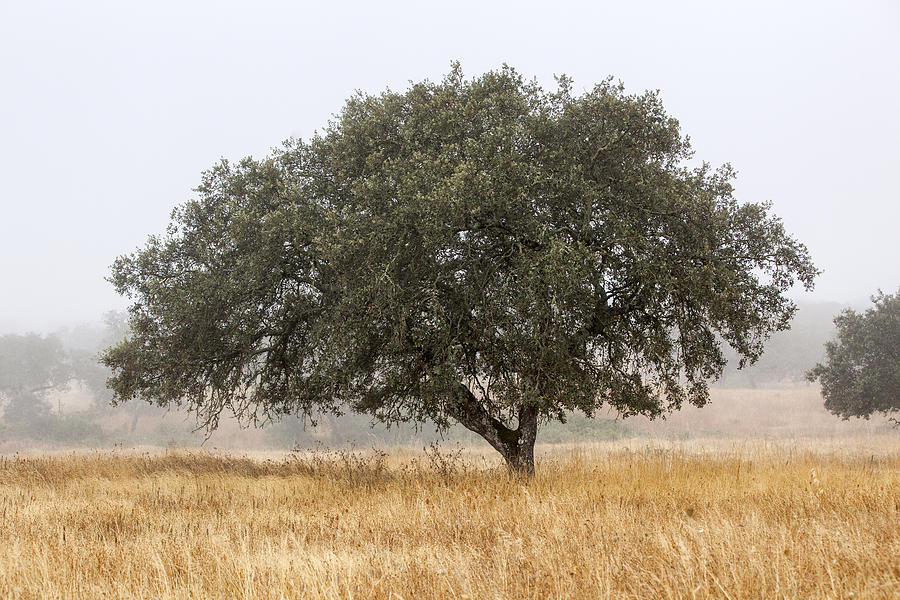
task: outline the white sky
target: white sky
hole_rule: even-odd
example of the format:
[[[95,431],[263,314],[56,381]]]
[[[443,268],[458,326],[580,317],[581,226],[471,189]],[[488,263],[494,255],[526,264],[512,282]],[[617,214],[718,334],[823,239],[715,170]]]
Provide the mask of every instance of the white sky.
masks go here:
[[[751,201],[770,200],[793,234],[807,244],[824,273],[810,299],[860,302],[880,287],[893,293],[900,284],[900,186],[900,4],[895,1],[817,2],[486,2],[306,2],[49,2],[0,1],[0,332],[48,329],[98,317],[106,310],[126,306],[104,279],[115,257],[141,246],[150,233],[163,233],[171,208],[189,198],[202,172],[222,157],[261,155],[290,135],[307,136],[324,125],[354,90],[403,89],[409,80],[439,79],[456,58],[472,76],[506,63],[550,87],[554,73],[573,75],[577,88],[588,88],[609,74],[622,79],[629,90],[660,89],[664,103],[692,138],[698,157],[716,164],[729,160],[739,171],[738,198]]]

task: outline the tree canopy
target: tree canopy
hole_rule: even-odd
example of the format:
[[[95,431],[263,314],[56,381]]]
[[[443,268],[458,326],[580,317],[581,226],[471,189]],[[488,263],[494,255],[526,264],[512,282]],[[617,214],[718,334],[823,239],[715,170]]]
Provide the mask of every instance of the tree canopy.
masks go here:
[[[624,415],[659,415],[689,402],[700,406],[708,400],[707,384],[723,371],[722,339],[746,361],[756,360],[769,333],[787,328],[796,306],[783,294],[798,281],[810,289],[817,273],[804,246],[791,237],[767,204],[737,202],[733,196],[733,169],[694,162],[689,141],[654,92],[630,94],[610,79],[579,95],[564,76],[550,92],[508,67],[466,80],[457,65],[441,82],[418,82],[402,92],[354,95],[325,130],[306,141],[292,139],[264,160],[223,161],[204,174],[195,198],[174,211],[167,235],[151,237],[144,248],[115,260],[110,281],[131,300],[129,337],[104,354],[114,374],[109,383],[120,401],[137,396],[163,404],[187,404],[212,428],[223,409],[251,419],[348,408],[388,422],[432,420],[442,426],[456,421],[484,437],[516,470],[531,471],[537,425],[576,409],[590,415],[606,404]]]
[[[857,417],[868,417],[877,412],[888,415],[900,410],[900,291],[892,296],[880,292],[871,298],[875,306],[861,313],[848,309],[834,319],[837,330],[836,340],[825,343],[826,357],[824,364],[817,364],[808,374],[809,380],[821,382],[826,409],[844,418]]]

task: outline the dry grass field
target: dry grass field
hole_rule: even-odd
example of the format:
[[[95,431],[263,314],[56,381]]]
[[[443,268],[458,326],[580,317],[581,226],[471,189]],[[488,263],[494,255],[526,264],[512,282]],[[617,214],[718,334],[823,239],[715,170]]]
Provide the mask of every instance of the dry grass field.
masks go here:
[[[508,477],[489,453],[474,448],[455,454],[376,453],[298,454],[265,457],[189,452],[159,453],[94,453],[0,458],[0,598],[499,598],[900,598],[900,435],[825,442],[655,442],[638,439],[586,446],[541,448],[537,476],[529,482]]]

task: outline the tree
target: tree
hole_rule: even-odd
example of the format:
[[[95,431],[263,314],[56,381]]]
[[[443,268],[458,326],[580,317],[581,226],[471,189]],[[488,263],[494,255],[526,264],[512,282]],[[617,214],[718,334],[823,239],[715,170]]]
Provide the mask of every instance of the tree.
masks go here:
[[[65,388],[72,374],[68,356],[59,340],[53,336],[42,336],[35,334],[17,335],[11,334],[0,336],[0,396],[5,402],[3,408],[4,421],[9,425],[33,431],[46,424],[50,414],[50,407],[44,395],[51,390]]]
[[[862,313],[847,309],[833,320],[837,329],[836,339],[825,344],[826,356],[824,364],[818,363],[807,375],[810,381],[820,381],[826,409],[846,419],[853,417],[868,417],[877,412],[887,415],[900,410],[900,294],[886,295],[880,291],[871,299],[875,306]]]
[[[693,153],[676,120],[666,114],[656,92],[630,95],[609,79],[578,96],[565,76],[551,93],[507,67],[466,81],[457,64],[443,81],[417,83],[403,93],[355,94],[325,131],[306,142],[294,139],[263,160],[224,161],[204,174],[195,198],[174,211],[167,234],[115,262],[110,281],[132,300],[129,339],[105,352],[105,361],[115,372],[109,383],[119,401],[139,395],[161,404],[186,404],[210,428],[225,408],[248,419],[276,418],[281,414],[352,409],[388,423],[431,420],[444,428],[455,420],[485,438],[516,471],[531,473],[538,425],[577,409],[591,415],[605,403],[624,414],[657,416],[686,402],[701,405],[708,401],[707,382],[722,373],[721,338],[752,363],[770,332],[787,328],[795,307],[783,294],[798,280],[809,289],[817,272],[805,247],[788,235],[767,204],[738,203],[732,196],[732,168],[687,167]]]

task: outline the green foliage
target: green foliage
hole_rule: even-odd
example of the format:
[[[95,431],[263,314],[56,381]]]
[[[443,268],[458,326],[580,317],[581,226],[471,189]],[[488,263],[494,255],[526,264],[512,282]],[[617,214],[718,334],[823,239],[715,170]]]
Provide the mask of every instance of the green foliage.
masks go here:
[[[541,431],[541,440],[546,443],[585,443],[621,439],[634,435],[629,425],[618,419],[602,418],[595,417],[591,418],[579,413],[572,413],[566,416],[565,421],[556,420],[547,423]]]
[[[65,350],[59,340],[54,336],[41,336],[33,333],[22,335],[11,334],[0,336],[0,393],[8,393],[16,391],[40,392],[64,386],[72,373]]]
[[[61,445],[94,447],[106,445],[110,442],[110,436],[97,424],[93,420],[89,414],[75,413],[56,417],[49,420],[45,427],[36,432],[38,438],[43,441]]]
[[[205,173],[196,198],[174,211],[167,234],[115,262],[110,281],[132,300],[129,338],[106,351],[104,360],[115,372],[109,382],[118,401],[140,396],[163,405],[187,405],[211,428],[225,409],[249,420],[350,409],[388,422],[431,421],[444,428],[456,420],[484,437],[512,462],[528,465],[537,425],[577,410],[590,415],[606,403],[622,413],[655,416],[689,402],[702,406],[708,399],[708,381],[717,378],[725,363],[718,340],[723,339],[746,361],[756,360],[769,333],[786,328],[796,307],[783,295],[797,280],[809,289],[817,272],[804,246],[789,236],[766,204],[739,204],[732,196],[732,168],[688,167],[691,147],[654,92],[631,96],[610,79],[577,96],[566,77],[549,93],[507,67],[466,81],[457,65],[443,81],[417,83],[406,91],[354,96],[327,129],[307,142],[293,140],[264,160],[224,162]]]
[[[0,439],[60,444],[92,445],[107,442],[107,436],[94,420],[101,415],[97,409],[108,403],[110,396],[105,383],[110,374],[108,368],[98,362],[97,354],[101,347],[123,340],[122,328],[127,321],[122,313],[107,313],[105,326],[101,328],[83,325],[46,336],[34,334],[0,336],[0,406],[2,413],[0,424]],[[94,410],[75,412],[63,415],[50,404],[47,395],[54,391],[61,392],[67,389],[73,382],[92,394],[95,402]]]
[[[51,407],[49,403],[42,395],[31,392],[24,391],[10,393],[6,396],[3,408],[3,421],[11,427],[27,434],[33,434],[46,428],[52,420]]]
[[[0,336],[0,399],[3,403],[3,417],[5,422],[19,428],[36,429],[44,426],[50,417],[50,407],[45,398],[47,391],[65,388],[72,374],[69,358],[57,337],[32,334],[20,335],[10,334]]]
[[[875,306],[862,313],[847,309],[834,319],[837,330],[837,340],[826,343],[826,363],[817,365],[807,374],[810,381],[820,380],[826,408],[835,414],[844,417],[868,417],[874,413],[890,414],[900,410],[900,292],[890,296],[880,292],[871,298]]]

